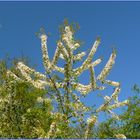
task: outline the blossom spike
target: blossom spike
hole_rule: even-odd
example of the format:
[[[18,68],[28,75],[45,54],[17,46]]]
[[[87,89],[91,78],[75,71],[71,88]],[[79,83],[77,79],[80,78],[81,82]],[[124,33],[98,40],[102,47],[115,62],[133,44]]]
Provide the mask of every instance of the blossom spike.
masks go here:
[[[50,138],[54,138],[55,136],[56,131],[57,127],[56,122],[52,122],[52,125],[51,123],[50,129],[47,135],[49,139]]]
[[[109,59],[105,66],[101,72],[98,76],[97,79],[102,81],[105,80],[105,79],[111,70],[114,63],[115,63],[116,53],[117,52],[113,51],[112,54],[111,54]]]
[[[112,95],[111,96],[112,99],[114,99],[114,102],[117,103],[118,103],[118,95],[120,91],[120,88],[119,87],[115,88],[115,89]]]
[[[123,134],[117,134],[114,136],[118,139],[127,139],[125,135]]]
[[[120,85],[120,83],[118,82],[113,81],[109,80],[105,80],[104,83],[105,83],[112,86],[119,87]]]
[[[33,74],[39,78],[46,79],[46,76],[43,74],[39,72],[36,72],[34,69],[30,68],[22,62],[18,62],[17,67],[19,70],[21,69],[28,73],[29,74]]]
[[[74,62],[75,61],[83,59],[81,58],[83,57],[87,54],[84,52],[82,52],[78,54],[73,57]]]
[[[66,60],[67,60],[68,56],[68,52],[61,41],[58,41],[57,45],[60,49],[61,52],[60,57],[62,55],[61,59],[62,58]]]
[[[60,48],[57,46],[54,56],[52,62],[52,66],[53,68],[53,64],[54,66],[57,62],[60,55]]]
[[[96,89],[96,82],[94,69],[93,67],[90,67],[89,71],[90,69],[90,79],[93,91],[94,90]]]
[[[95,116],[93,116],[87,119],[87,128],[85,132],[85,139],[89,138],[91,132],[93,127],[97,120],[97,117]]]
[[[115,108],[117,108],[123,106],[128,105],[129,101],[127,100],[125,100],[125,101],[113,104],[113,105],[108,106],[108,109],[111,110]]]
[[[61,73],[64,73],[64,71],[65,73],[64,68],[59,67],[55,65],[53,66],[54,70],[55,70]]]
[[[46,71],[49,71],[51,67],[51,65],[48,54],[47,43],[47,35],[45,34],[43,34],[40,36],[41,40],[42,51],[43,63]]]
[[[23,82],[23,80],[21,79],[12,72],[9,70],[7,70],[7,76],[10,77],[11,77],[15,80],[19,82]]]

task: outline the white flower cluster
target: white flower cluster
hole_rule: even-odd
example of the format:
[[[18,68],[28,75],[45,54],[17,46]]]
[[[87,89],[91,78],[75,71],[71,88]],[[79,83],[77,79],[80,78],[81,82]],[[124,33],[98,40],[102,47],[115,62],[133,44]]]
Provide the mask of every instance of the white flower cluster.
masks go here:
[[[25,72],[29,74],[33,74],[37,77],[42,79],[46,79],[46,76],[45,75],[35,71],[34,69],[30,68],[21,62],[18,62],[17,67],[19,70],[21,69],[25,71]]]
[[[90,80],[92,87],[92,89],[96,89],[96,80],[95,76],[94,67],[90,67],[89,69],[90,71]]]
[[[93,127],[97,120],[97,117],[95,116],[93,116],[87,119],[87,126],[85,134],[85,139],[89,138],[91,131]]]
[[[80,47],[80,44],[79,43],[75,43],[73,37],[73,32],[71,30],[70,26],[66,26],[65,29],[65,31],[62,36],[62,40],[66,43],[67,47],[70,51],[74,51],[75,50],[79,47]]]
[[[108,106],[109,111],[110,110],[123,106],[128,105],[129,101],[128,100],[124,100],[126,101],[116,103],[112,105]]]
[[[117,134],[114,136],[118,139],[126,139],[126,136],[123,134]]]
[[[91,82],[89,85],[84,85],[80,83],[74,83],[73,81],[72,86],[83,95],[87,95],[93,88],[93,86]],[[99,90],[103,90],[106,88],[103,86],[99,86],[101,87],[97,87],[95,88]]]
[[[53,68],[53,69],[58,71],[64,73],[64,69],[56,66],[55,64],[57,61],[59,54],[60,56],[60,52],[59,47],[56,51],[52,62],[51,63],[48,55],[47,42],[47,36],[44,34],[42,34],[41,37],[42,52],[43,61],[45,69],[47,72],[50,72],[51,69]]]
[[[74,116],[77,117],[78,117],[80,113],[81,114],[82,112],[82,114],[88,111],[89,110],[88,107],[87,107],[79,100],[78,99],[75,103],[73,102],[70,103],[69,106],[72,110],[73,108]]]
[[[111,70],[113,65],[115,62],[116,54],[115,50],[114,50],[111,55],[107,63],[101,72],[98,76],[97,79],[102,81],[105,80],[105,79],[110,72],[110,70]]]
[[[48,54],[47,43],[47,35],[46,34],[42,34],[40,38],[41,38],[42,54],[43,60],[43,61],[46,72],[47,71],[50,69],[51,65]]]
[[[33,74],[40,77],[41,78],[45,78],[45,76],[44,75],[39,73],[40,72],[35,72],[31,69],[23,64],[24,63],[19,62],[17,66],[17,67],[20,71],[22,75],[26,80],[26,81],[30,83],[37,88],[42,89],[44,89],[47,84],[48,84],[50,83],[43,80],[40,80],[36,79],[38,80],[33,80],[30,75],[31,74]]]
[[[97,117],[95,116],[93,116],[87,119],[87,123],[90,125],[94,125],[97,119]]]
[[[105,83],[112,86],[119,87],[120,85],[120,83],[118,82],[113,81],[109,80],[105,80],[104,83]]]
[[[48,98],[46,98],[38,97],[37,100],[38,103],[47,103],[49,104],[53,101]]]
[[[84,52],[82,52],[74,56],[73,60],[76,61],[81,60],[84,55],[85,57],[86,53]]]
[[[14,78],[12,79],[19,82],[23,82],[23,80],[22,80],[12,72],[9,70],[7,70],[7,77],[12,78]]]
[[[40,127],[34,127],[34,130],[37,135],[39,139],[48,138],[46,133],[43,128],[39,126]]]
[[[42,97],[38,97],[37,100],[37,102],[42,103],[43,103],[44,99]]]
[[[58,40],[57,45],[61,52],[60,54],[60,58],[67,60],[67,59],[69,56],[69,55],[66,49],[61,41],[59,41]]]
[[[57,127],[56,122],[52,122],[51,126],[50,124],[50,129],[48,133],[47,134],[47,138],[53,138],[55,135],[57,129],[56,125]]]

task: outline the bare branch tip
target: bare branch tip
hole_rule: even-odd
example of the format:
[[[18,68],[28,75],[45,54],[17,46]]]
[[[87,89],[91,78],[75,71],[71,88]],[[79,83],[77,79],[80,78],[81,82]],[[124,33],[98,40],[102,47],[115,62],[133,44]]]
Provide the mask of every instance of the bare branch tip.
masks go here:
[[[96,40],[100,42],[101,42],[101,38],[98,36]]]
[[[117,49],[114,47],[112,47],[112,52],[115,54],[117,54]]]

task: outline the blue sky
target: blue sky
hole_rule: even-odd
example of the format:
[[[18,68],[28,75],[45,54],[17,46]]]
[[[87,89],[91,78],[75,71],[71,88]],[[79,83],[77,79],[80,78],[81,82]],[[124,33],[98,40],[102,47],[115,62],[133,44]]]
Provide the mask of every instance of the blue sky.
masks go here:
[[[127,98],[132,95],[131,89],[132,85],[136,83],[139,84],[140,82],[139,74],[140,70],[139,60],[140,58],[139,54],[140,52],[140,2],[0,2],[0,59],[4,58],[5,54],[9,54],[9,56],[14,57],[19,57],[22,53],[30,58],[32,64],[38,64],[38,71],[43,71],[42,65],[41,54],[40,41],[35,35],[36,32],[39,31],[40,27],[45,27],[46,31],[51,33],[48,40],[49,53],[52,58],[56,45],[56,41],[59,37],[58,27],[63,21],[66,17],[70,22],[78,22],[81,28],[76,34],[76,38],[83,40],[85,45],[81,46],[81,50],[87,50],[91,48],[97,36],[101,36],[101,44],[94,58],[98,58],[99,56],[103,56],[103,62],[100,66],[96,66],[97,74],[105,64],[108,59],[114,46],[117,50],[117,57],[116,62],[111,73],[108,77],[108,79],[117,81],[121,81],[122,88],[120,96],[120,100],[123,100]],[[99,103],[103,100],[97,99],[91,92],[91,95],[88,95],[86,102],[91,103]],[[87,73],[81,76],[81,80],[88,84],[88,77]],[[108,95],[114,90],[107,90]]]

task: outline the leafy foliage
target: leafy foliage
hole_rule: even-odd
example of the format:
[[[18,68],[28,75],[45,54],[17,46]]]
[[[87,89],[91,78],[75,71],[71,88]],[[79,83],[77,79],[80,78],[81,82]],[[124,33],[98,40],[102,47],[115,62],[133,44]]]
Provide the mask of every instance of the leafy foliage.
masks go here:
[[[140,90],[138,86],[138,85],[135,84],[133,88],[134,95],[131,97],[130,98],[130,103],[127,109],[124,113],[121,118],[122,118],[122,122],[123,124],[121,129],[122,129],[121,131],[129,138],[135,139],[140,138],[140,120],[139,122],[140,118]]]
[[[1,85],[0,90],[0,135],[1,138],[36,138],[41,137],[43,138],[48,137],[48,133],[50,129],[51,123],[56,120],[58,122],[59,114],[52,113],[53,108],[52,105],[51,100],[48,99],[48,91],[46,90],[42,90],[35,88],[31,85],[30,85],[25,82],[19,83],[10,79],[6,76],[6,72],[8,67],[9,61],[5,60],[1,60],[0,65],[0,77],[1,77],[0,81]],[[54,138],[57,137],[62,138],[60,137],[65,137],[67,133],[65,132],[70,128],[67,128],[68,126],[64,119],[59,120],[61,123],[58,128],[62,131],[57,136],[53,136]],[[16,69],[14,65],[20,59],[15,59],[10,63],[12,63],[9,68],[13,71],[18,75],[20,75],[19,71]]]

